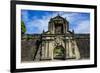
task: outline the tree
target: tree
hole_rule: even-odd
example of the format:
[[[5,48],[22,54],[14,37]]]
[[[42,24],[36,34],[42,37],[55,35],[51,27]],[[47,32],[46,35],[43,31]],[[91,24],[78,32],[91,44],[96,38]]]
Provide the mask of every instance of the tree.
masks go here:
[[[24,34],[26,32],[26,28],[25,25],[23,21],[21,21],[21,34]]]

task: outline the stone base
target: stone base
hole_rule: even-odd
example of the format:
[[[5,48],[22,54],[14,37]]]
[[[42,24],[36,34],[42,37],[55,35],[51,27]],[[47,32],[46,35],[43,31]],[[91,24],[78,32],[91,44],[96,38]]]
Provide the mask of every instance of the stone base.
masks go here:
[[[42,58],[41,61],[48,60],[53,60],[50,58]]]

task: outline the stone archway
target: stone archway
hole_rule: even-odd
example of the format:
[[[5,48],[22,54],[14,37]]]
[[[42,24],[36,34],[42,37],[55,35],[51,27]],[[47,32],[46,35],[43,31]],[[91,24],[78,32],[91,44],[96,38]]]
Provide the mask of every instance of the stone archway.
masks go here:
[[[63,46],[61,44],[60,46],[56,46],[53,51],[53,59],[64,60],[65,58],[65,50]]]

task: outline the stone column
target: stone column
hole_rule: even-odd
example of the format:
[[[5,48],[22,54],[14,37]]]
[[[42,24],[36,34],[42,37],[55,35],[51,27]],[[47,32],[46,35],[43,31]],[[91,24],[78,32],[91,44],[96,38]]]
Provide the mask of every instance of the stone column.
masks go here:
[[[45,56],[45,51],[44,53],[45,49],[45,44],[42,43],[42,55],[41,59],[43,59]]]
[[[53,41],[52,41],[50,42],[49,43],[49,55],[50,59],[54,60],[53,59]]]
[[[45,51],[45,59],[47,57],[47,53],[48,45],[47,40],[45,44],[46,44],[46,47],[44,51]]]
[[[80,59],[80,54],[79,49],[77,45],[75,40],[73,41],[75,45],[74,47],[75,51],[75,55],[76,59]]]
[[[55,26],[53,22],[53,34],[55,34]]]
[[[49,41],[46,43],[48,43],[47,54],[47,58],[49,58],[49,48],[50,50],[49,45]]]
[[[69,51],[69,58],[73,58],[72,47],[71,43],[71,39],[70,38],[68,44],[69,42],[69,49],[68,47]]]
[[[66,59],[69,58],[69,46],[68,39],[65,40],[65,45],[66,55]]]
[[[66,29],[66,24],[63,24],[63,31],[65,34],[67,30]]]

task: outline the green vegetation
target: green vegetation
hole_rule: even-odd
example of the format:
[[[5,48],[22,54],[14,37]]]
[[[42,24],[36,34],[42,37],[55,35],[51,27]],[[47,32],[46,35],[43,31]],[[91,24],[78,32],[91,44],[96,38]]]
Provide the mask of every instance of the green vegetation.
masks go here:
[[[29,40],[33,38],[32,36],[27,36],[27,40]]]
[[[21,34],[25,34],[26,30],[26,29],[25,25],[23,21],[21,21]]]

